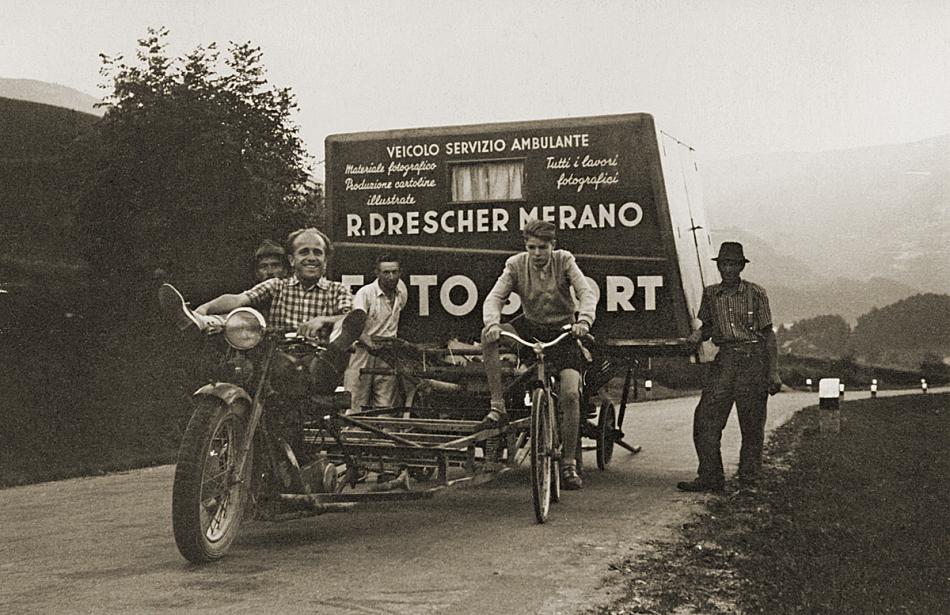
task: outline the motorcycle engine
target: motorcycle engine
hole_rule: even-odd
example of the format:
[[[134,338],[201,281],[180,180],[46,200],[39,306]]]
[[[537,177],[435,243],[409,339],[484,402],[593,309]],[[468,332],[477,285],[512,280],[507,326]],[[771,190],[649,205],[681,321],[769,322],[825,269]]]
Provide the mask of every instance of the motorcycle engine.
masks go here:
[[[276,353],[271,370],[271,385],[275,392],[282,397],[296,399],[306,397],[309,385],[309,366],[315,357],[314,348],[305,347],[300,349],[292,347],[287,349],[282,349]]]

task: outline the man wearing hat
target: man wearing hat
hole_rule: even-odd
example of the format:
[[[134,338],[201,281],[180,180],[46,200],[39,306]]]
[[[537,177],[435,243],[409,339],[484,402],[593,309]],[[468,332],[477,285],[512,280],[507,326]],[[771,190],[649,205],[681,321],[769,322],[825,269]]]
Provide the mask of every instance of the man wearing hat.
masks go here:
[[[715,260],[723,282],[705,287],[698,316],[703,325],[688,337],[689,342],[697,344],[710,338],[719,347],[719,351],[706,376],[702,395],[694,413],[693,438],[699,462],[698,475],[695,480],[679,482],[677,486],[680,490],[694,492],[723,491],[725,480],[720,447],[721,435],[730,414],[732,405],[736,405],[742,439],[738,475],[740,483],[752,484],[760,472],[765,429],[767,398],[780,390],[781,384],[777,369],[777,348],[767,294],[763,288],[739,277],[746,263],[742,244],[735,242],[724,242]]]

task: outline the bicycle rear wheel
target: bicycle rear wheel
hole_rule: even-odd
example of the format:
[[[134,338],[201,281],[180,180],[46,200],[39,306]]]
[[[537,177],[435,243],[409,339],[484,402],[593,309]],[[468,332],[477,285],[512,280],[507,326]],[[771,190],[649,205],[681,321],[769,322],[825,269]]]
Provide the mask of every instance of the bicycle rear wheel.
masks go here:
[[[550,400],[544,388],[536,388],[532,395],[531,418],[531,452],[532,493],[535,516],[538,523],[544,523],[548,517],[552,495],[552,477],[556,467],[554,460],[554,440],[553,409],[550,404]]]

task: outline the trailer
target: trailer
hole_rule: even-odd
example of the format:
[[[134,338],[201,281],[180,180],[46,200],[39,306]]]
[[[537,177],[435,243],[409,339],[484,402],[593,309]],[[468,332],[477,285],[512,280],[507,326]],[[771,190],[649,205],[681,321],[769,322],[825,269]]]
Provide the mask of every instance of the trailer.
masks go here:
[[[400,325],[400,336],[421,343],[444,344],[448,339],[477,340],[481,327],[481,303],[511,254],[524,249],[520,231],[530,218],[546,219],[558,226],[558,246],[571,251],[598,295],[595,335],[616,345],[645,353],[695,352],[682,343],[696,320],[703,287],[714,280],[709,232],[704,213],[694,149],[657,127],[651,114],[634,114],[339,134],[326,137],[326,192],[329,230],[337,251],[333,261],[333,275],[356,287],[371,280],[375,257],[384,252],[399,256],[411,295]],[[516,314],[521,303],[514,295],[503,313]],[[705,347],[698,354],[700,361],[711,358]]]

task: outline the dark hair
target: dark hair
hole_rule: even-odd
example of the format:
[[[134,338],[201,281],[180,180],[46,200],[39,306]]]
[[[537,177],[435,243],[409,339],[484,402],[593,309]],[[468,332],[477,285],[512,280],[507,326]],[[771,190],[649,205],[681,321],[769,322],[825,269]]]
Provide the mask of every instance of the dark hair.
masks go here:
[[[375,262],[377,269],[381,263],[386,262],[392,262],[401,263],[400,258],[391,253],[382,253],[376,257]]]
[[[542,220],[532,219],[526,223],[522,231],[522,235],[526,242],[529,237],[533,237],[545,241],[554,241],[556,238],[556,227],[553,223]]]
[[[333,251],[332,243],[326,234],[315,227],[308,227],[299,229],[292,232],[287,236],[286,245],[287,253],[292,255],[294,250],[293,245],[295,240],[301,235],[307,233],[314,233],[321,237],[325,245],[326,251],[326,257],[329,261]]]
[[[256,265],[263,259],[267,257],[274,257],[282,259],[286,257],[286,249],[278,243],[270,239],[264,239],[254,253],[254,264]]]

